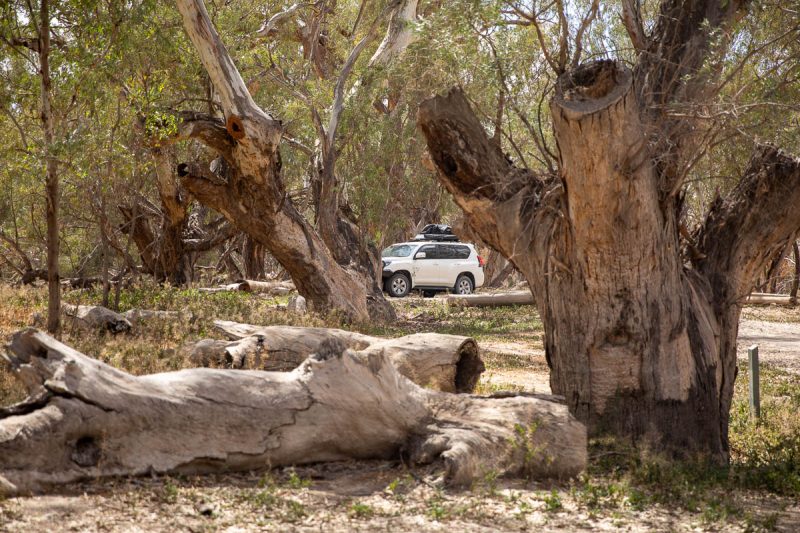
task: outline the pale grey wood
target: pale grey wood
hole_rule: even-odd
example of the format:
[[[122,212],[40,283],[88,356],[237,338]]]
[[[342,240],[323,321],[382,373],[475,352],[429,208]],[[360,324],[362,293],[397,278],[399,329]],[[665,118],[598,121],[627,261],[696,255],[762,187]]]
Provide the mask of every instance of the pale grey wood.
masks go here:
[[[485,368],[480,356],[478,344],[470,337],[430,333],[415,334],[393,339],[385,339],[337,329],[285,326],[259,326],[218,320],[213,323],[217,330],[225,334],[232,342],[202,340],[185,348],[191,360],[200,366],[219,364],[236,368],[257,368],[266,370],[287,371],[296,368],[310,355],[316,352],[324,342],[334,339],[361,356],[367,358],[372,354],[384,353],[401,373],[419,385],[447,392],[472,392]]]
[[[101,306],[95,306],[63,304],[61,309],[67,317],[71,320],[72,324],[82,328],[95,329],[104,329],[116,334],[118,333],[130,331],[133,327],[131,322],[124,316],[111,310]]]
[[[468,307],[489,307],[515,305],[535,305],[535,300],[530,290],[512,291],[500,293],[488,294],[456,295],[448,295],[446,299],[449,305]]]
[[[34,328],[15,333],[6,359],[28,389],[28,400],[0,411],[0,493],[17,494],[89,478],[164,473],[192,474],[340,460],[397,458],[404,449],[411,464],[439,464],[446,483],[465,485],[488,474],[567,478],[577,474],[587,465],[586,430],[557,398],[548,396],[478,397],[425,390],[399,374],[384,352],[374,352],[363,358],[344,348],[341,342],[329,341],[292,373],[197,369],[135,377],[82,354]]]

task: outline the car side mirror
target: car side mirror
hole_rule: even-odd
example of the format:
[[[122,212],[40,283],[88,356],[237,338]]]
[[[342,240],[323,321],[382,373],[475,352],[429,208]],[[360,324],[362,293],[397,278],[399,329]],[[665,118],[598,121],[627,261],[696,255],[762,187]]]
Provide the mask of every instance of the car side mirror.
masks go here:
[[[418,252],[415,256],[414,258],[417,259],[422,259],[426,258],[426,252]]]

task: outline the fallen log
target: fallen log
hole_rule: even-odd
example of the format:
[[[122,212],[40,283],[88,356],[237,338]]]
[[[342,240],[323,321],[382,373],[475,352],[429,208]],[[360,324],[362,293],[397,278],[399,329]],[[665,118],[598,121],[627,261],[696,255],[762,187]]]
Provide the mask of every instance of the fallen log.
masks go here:
[[[218,320],[213,325],[233,342],[202,340],[187,347],[190,359],[198,366],[220,365],[233,368],[251,368],[276,371],[288,371],[297,367],[310,355],[316,352],[325,341],[335,339],[361,357],[368,358],[370,354],[385,353],[400,373],[419,385],[443,391],[464,393],[473,391],[485,367],[480,357],[478,346],[474,339],[462,336],[428,333],[416,334],[394,339],[385,339],[337,329],[284,326],[258,326]]]
[[[130,331],[132,328],[132,323],[124,316],[102,306],[94,306],[63,304],[62,309],[66,316],[71,320],[73,324],[83,328],[92,329],[103,329],[115,334]]]
[[[517,291],[489,294],[455,295],[448,295],[446,298],[448,305],[468,307],[488,307],[518,305],[535,305],[535,301],[532,294],[529,290]]]
[[[122,314],[125,318],[133,324],[139,322],[155,320],[168,321],[176,321],[185,318],[190,320],[193,318],[191,313],[183,313],[179,311],[152,310],[144,309],[131,309]]]
[[[235,284],[239,287],[235,290],[279,296],[282,295],[287,295],[297,290],[294,283],[290,281],[278,281],[276,282],[270,281],[244,280],[240,280]]]
[[[772,304],[789,306],[793,306],[796,302],[792,301],[791,295],[765,293],[751,293],[746,300],[746,305],[768,305]]]
[[[220,287],[202,288],[197,289],[201,292],[212,293],[234,291],[249,292],[274,296],[284,296],[296,291],[294,283],[290,281],[271,282],[251,280],[241,280]]]
[[[196,369],[142,376],[131,375],[81,354],[34,328],[15,333],[6,359],[29,393],[26,401],[0,410],[0,493],[17,494],[89,478],[157,473],[188,474],[243,470],[327,461],[396,458],[402,451],[412,464],[437,464],[443,468],[443,481],[462,486],[489,474],[565,478],[578,474],[587,464],[587,428],[570,415],[565,404],[550,396],[481,397],[449,394],[423,389],[400,375],[384,353],[373,353],[365,358],[354,354],[337,341],[328,341],[298,368],[290,373],[212,369]]]

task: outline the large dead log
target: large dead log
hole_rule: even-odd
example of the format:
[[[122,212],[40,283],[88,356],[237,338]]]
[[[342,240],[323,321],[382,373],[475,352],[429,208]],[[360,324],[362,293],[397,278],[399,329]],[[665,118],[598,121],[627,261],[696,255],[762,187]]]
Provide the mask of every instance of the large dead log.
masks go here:
[[[447,295],[447,304],[465,307],[489,307],[519,305],[535,305],[535,300],[532,293],[528,290],[524,291],[515,291],[492,294],[452,295]]]
[[[290,281],[282,281],[272,282],[268,281],[248,280],[238,280],[233,286],[237,287],[232,290],[272,295],[286,295],[297,290],[294,283]]]
[[[210,293],[233,291],[249,292],[277,296],[284,296],[296,291],[295,285],[290,281],[271,282],[251,280],[241,280],[220,287],[202,288],[197,289],[200,291]]]
[[[782,294],[760,293],[756,293],[754,292],[749,295],[745,301],[746,305],[768,305],[773,304],[790,306],[794,304],[790,295]]]
[[[587,464],[586,430],[555,397],[533,395],[493,398],[449,394],[422,389],[400,375],[383,352],[360,358],[335,341],[325,342],[318,352],[291,373],[210,369],[197,369],[135,377],[81,354],[37,330],[29,329],[14,334],[7,360],[28,391],[28,400],[0,411],[0,494],[26,493],[50,485],[97,477],[159,473],[191,474],[352,459],[392,459],[404,452],[412,464],[440,462],[444,469],[444,482],[465,485],[488,473],[562,478],[577,475]]]
[[[214,363],[234,368],[252,368],[275,371],[289,371],[301,365],[309,355],[317,352],[324,342],[334,339],[366,361],[373,354],[384,353],[400,373],[419,385],[447,392],[467,393],[473,391],[485,367],[480,357],[477,343],[470,337],[430,333],[415,334],[393,339],[385,339],[337,329],[284,326],[257,326],[217,320],[214,327],[233,340],[229,342],[214,340],[202,340],[188,347],[189,356],[198,366],[208,366]]]

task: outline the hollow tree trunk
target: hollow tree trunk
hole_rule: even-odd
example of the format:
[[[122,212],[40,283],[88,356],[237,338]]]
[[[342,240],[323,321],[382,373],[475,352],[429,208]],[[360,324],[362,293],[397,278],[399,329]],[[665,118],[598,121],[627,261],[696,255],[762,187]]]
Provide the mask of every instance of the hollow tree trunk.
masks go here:
[[[344,346],[368,358],[370,353],[384,353],[400,373],[419,385],[446,392],[472,393],[485,367],[480,357],[478,346],[474,339],[462,336],[428,333],[413,334],[394,339],[378,338],[338,329],[283,326],[256,326],[218,320],[213,325],[233,341],[201,340],[187,348],[193,362],[201,366],[217,363],[236,368],[251,368],[269,370],[287,371],[296,368],[310,355],[317,352],[322,344],[331,339],[341,341]]]
[[[533,477],[570,477],[580,472],[586,465],[586,431],[553,396],[529,396],[485,398],[436,392],[421,388],[400,375],[382,352],[360,357],[330,341],[292,373],[199,369],[135,377],[81,354],[36,330],[29,329],[16,334],[10,346],[12,367],[29,391],[26,402],[0,410],[0,495],[27,492],[51,485],[104,476],[230,471],[337,460],[398,458],[402,451],[414,464],[439,462],[444,468],[444,480],[453,484],[468,484],[486,474],[526,474]]]
[[[513,167],[497,147],[493,146],[463,95],[457,90],[423,103],[418,120],[443,182],[465,213],[468,223],[486,242],[507,256],[528,279],[545,326],[545,346],[553,393],[564,395],[572,413],[587,424],[591,434],[610,434],[646,442],[654,448],[684,454],[699,452],[724,461],[728,453],[727,427],[736,369],[736,338],[740,309],[759,269],[800,228],[800,215],[789,211],[800,199],[800,162],[768,146],[758,149],[737,190],[711,210],[708,220],[695,237],[701,253],[692,268],[686,268],[680,253],[675,199],[663,196],[662,169],[650,146],[631,72],[614,62],[593,62],[560,76],[551,105],[553,126],[559,150],[559,176],[540,175]]]
[[[263,111],[253,100],[233,62],[210,21],[202,0],[178,0],[177,4],[187,32],[220,97],[227,121],[223,124],[210,117],[184,121],[180,136],[197,138],[218,152],[231,168],[226,180],[197,165],[180,164],[179,171],[184,185],[199,201],[223,214],[231,223],[263,245],[290,274],[300,294],[317,310],[336,310],[355,320],[384,319],[394,317],[394,310],[384,297],[375,277],[366,272],[340,265],[323,240],[294,207],[282,182],[279,147],[282,131],[281,123]]]

